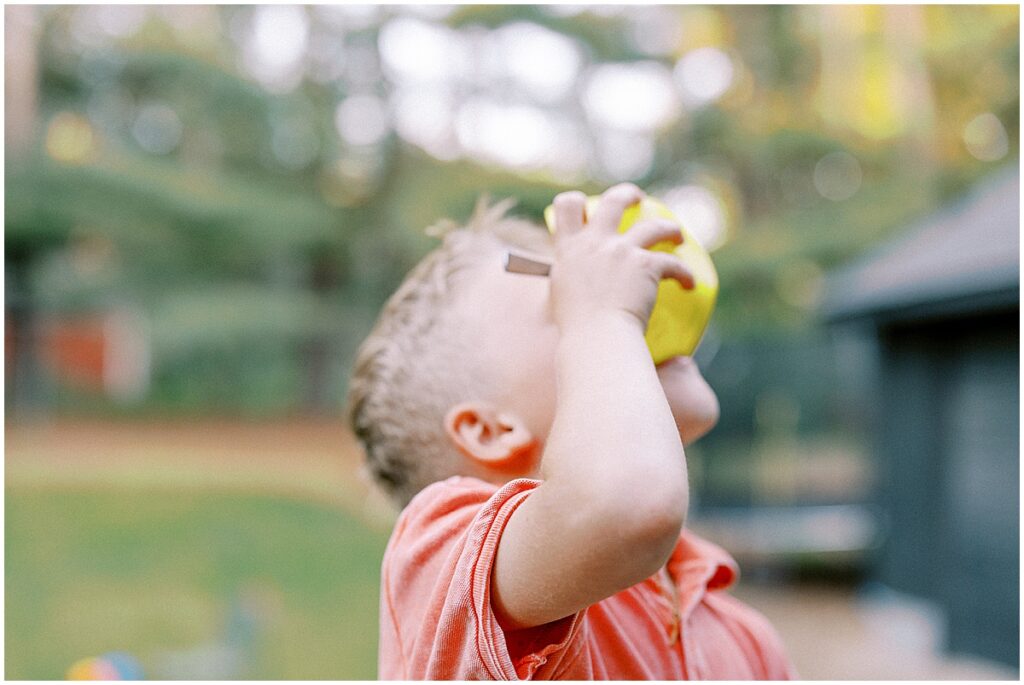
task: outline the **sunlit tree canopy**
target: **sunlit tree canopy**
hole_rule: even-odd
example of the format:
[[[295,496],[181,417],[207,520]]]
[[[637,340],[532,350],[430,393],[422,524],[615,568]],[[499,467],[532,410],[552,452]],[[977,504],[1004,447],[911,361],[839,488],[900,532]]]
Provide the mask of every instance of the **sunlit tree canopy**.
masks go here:
[[[380,305],[405,272],[434,244],[421,230],[442,217],[465,218],[480,193],[519,198],[519,212],[536,219],[557,192],[577,186],[592,193],[621,180],[632,180],[663,199],[713,253],[723,284],[713,327],[724,339],[796,334],[812,322],[827,271],[1000,167],[1016,163],[1019,138],[1019,8],[1012,6],[296,6],[81,6],[27,8],[7,21],[20,22],[22,50],[10,58],[8,140],[6,235],[9,258],[24,266],[26,290],[39,314],[86,314],[122,304],[143,312],[152,341],[153,401],[186,407],[218,402],[273,410],[339,402],[350,357]]]

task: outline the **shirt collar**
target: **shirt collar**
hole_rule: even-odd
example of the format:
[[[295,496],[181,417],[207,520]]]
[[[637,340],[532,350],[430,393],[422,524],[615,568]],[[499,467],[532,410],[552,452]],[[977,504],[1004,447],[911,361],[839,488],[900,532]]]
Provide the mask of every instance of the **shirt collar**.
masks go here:
[[[733,558],[720,547],[683,528],[673,553],[668,563],[668,569],[682,592],[687,592],[725,589],[733,585],[739,577],[739,567]]]

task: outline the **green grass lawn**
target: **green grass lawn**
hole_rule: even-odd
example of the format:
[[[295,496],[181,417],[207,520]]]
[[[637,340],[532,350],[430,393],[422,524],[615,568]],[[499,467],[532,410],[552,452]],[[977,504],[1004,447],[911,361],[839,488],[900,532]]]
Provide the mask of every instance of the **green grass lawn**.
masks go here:
[[[265,679],[364,679],[376,677],[379,566],[387,536],[334,507],[274,495],[146,487],[101,486],[53,487],[10,484],[6,492],[6,678],[11,679],[60,679],[73,661],[117,649],[138,657],[148,677],[188,677],[183,668],[203,668],[197,647],[230,644],[243,645],[243,664],[234,677]]]

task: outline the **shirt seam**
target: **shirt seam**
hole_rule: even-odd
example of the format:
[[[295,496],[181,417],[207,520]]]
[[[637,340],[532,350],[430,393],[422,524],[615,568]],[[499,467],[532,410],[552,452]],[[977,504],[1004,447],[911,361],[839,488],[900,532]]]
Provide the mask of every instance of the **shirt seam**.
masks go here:
[[[409,669],[405,655],[405,647],[393,603],[390,584],[390,570],[386,567],[383,573],[384,577],[382,584],[385,600],[388,610],[388,614],[395,632],[397,642],[399,646],[399,655],[401,659],[402,671],[403,680],[408,678]]]
[[[493,654],[494,640],[489,622],[485,622],[484,617],[487,611],[482,605],[485,598],[490,602],[490,597],[480,597],[481,603],[477,603],[477,593],[476,578],[482,555],[477,555],[473,563],[470,580],[470,594],[477,624],[481,631],[486,631],[485,640],[488,647],[486,657],[479,639],[475,640],[477,652],[490,677],[495,680],[518,680],[518,673],[514,672],[514,663],[512,675],[505,673],[504,665],[499,656]],[[496,514],[500,515],[503,508],[513,502],[513,507],[505,517],[505,522],[525,499],[526,491],[521,491],[514,494],[498,507]],[[487,545],[487,540],[494,524],[494,518],[484,532],[483,546]],[[491,553],[492,559],[492,573],[493,571],[493,560],[497,552],[497,543]],[[494,675],[491,661],[497,668],[501,677]]]

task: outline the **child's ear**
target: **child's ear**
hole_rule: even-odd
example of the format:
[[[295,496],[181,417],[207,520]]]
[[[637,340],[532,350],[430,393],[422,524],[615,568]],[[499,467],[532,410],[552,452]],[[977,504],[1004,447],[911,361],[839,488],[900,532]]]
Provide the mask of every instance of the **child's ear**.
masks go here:
[[[445,416],[444,425],[450,440],[463,455],[482,466],[502,471],[519,473],[529,471],[537,454],[539,443],[520,418],[512,413],[498,411],[494,406],[484,402],[463,402],[452,407]]]

